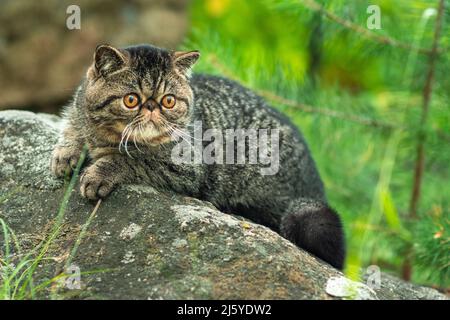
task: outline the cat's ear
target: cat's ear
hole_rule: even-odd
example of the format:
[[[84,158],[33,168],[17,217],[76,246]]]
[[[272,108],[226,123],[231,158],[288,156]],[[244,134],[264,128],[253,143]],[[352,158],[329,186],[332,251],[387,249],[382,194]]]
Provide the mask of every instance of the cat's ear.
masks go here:
[[[189,74],[192,67],[196,62],[200,56],[200,52],[195,50],[196,51],[177,51],[173,53],[173,63],[175,68],[179,71],[186,74]]]
[[[103,44],[97,46],[94,54],[94,65],[97,72],[102,75],[105,76],[109,74],[122,68],[126,61],[126,57],[122,52],[115,48],[111,46]]]

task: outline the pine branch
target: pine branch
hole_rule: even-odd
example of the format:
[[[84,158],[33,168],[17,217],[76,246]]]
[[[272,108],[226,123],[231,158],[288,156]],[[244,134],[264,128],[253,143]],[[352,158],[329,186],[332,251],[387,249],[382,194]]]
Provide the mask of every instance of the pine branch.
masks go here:
[[[317,107],[301,103],[291,100],[285,98],[277,95],[269,91],[261,90],[255,90],[258,94],[262,96],[271,101],[276,102],[289,107],[293,108],[298,109],[304,112],[324,115],[330,117],[346,120],[367,126],[375,127],[385,129],[400,129],[405,128],[389,123],[380,121],[366,117],[352,114],[347,114],[343,113],[330,109]]]
[[[407,130],[411,131],[416,129],[401,125],[399,125],[374,119],[364,116],[339,112],[335,110],[306,104],[285,98],[270,91],[254,88],[252,88],[256,93],[270,101],[275,102],[288,107],[297,109],[307,113],[315,114],[319,114],[333,118],[346,120],[355,123],[376,128],[393,130],[394,129]],[[206,58],[211,64],[215,68],[222,74],[231,79],[242,83],[243,81],[232,72],[222,63],[218,60],[217,56],[213,54],[209,54]],[[437,134],[438,137],[444,140],[450,141],[450,135],[439,129],[432,129],[432,132]]]
[[[352,114],[347,114],[339,112],[338,111],[326,108],[322,108],[302,103],[282,97],[272,92],[254,88],[254,91],[261,96],[271,101],[293,108],[298,109],[306,113],[319,114],[334,118],[342,119],[363,125],[368,126],[386,129],[405,129],[405,127],[385,122],[380,121],[366,117]],[[214,54],[208,55],[208,59],[212,65],[229,78],[239,82],[243,81],[237,77],[226,67],[220,62]]]
[[[325,9],[325,7],[313,0],[303,0],[302,4],[311,10],[319,12],[332,21],[336,22],[344,27],[353,31],[361,35],[366,38],[377,42],[384,45],[389,45],[394,47],[401,48],[407,50],[413,50],[423,54],[431,55],[433,51],[429,49],[425,48],[419,47],[414,46],[405,42],[400,41],[391,37],[379,35],[350,21],[345,19],[338,16],[334,13]],[[437,49],[436,53],[440,53],[444,51]]]

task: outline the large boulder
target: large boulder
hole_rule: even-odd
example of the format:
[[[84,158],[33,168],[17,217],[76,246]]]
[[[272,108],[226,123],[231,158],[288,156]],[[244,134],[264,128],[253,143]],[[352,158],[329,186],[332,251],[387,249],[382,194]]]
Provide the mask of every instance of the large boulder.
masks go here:
[[[50,259],[42,260],[34,275],[36,285],[63,272],[70,259],[71,270],[81,270],[80,282],[60,283],[57,292],[59,298],[144,299],[330,299],[346,296],[345,287],[349,282],[340,272],[298,248],[269,229],[238,217],[222,213],[209,203],[171,193],[162,193],[148,186],[122,186],[100,204],[93,220],[88,220],[94,208],[94,204],[81,197],[77,185],[70,196],[57,236],[52,242],[45,256]],[[2,111],[0,117],[0,216],[16,234],[23,252],[31,250],[50,234],[68,184],[51,176],[48,168],[52,149],[57,140],[60,128],[59,117],[22,111]],[[361,283],[353,283],[357,298],[380,299],[437,299],[446,297],[432,289],[412,285],[382,273],[380,289],[373,290]],[[55,297],[55,284],[37,293],[40,298]],[[80,233],[84,226],[86,231],[80,241]],[[4,241],[0,231],[0,244]]]

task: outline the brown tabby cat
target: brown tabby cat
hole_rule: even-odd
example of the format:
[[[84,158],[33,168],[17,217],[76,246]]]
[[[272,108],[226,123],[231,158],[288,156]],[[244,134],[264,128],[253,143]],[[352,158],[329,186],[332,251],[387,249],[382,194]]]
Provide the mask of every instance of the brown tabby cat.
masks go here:
[[[66,126],[61,140],[54,150],[50,167],[56,176],[61,177],[74,168],[80,156],[83,145],[87,144],[90,160],[81,177],[81,195],[92,200],[106,197],[118,184],[149,184],[161,190],[173,190],[179,193],[209,201],[223,211],[241,215],[272,228],[283,236],[338,268],[342,268],[345,255],[344,239],[340,220],[336,212],[327,205],[322,183],[306,143],[298,130],[288,119],[271,107],[261,98],[249,90],[234,82],[223,78],[203,75],[190,76],[190,69],[199,57],[198,51],[182,52],[173,52],[147,45],[136,46],[119,49],[106,45],[102,45],[96,48],[93,64],[89,68],[85,78],[75,93],[73,101],[65,110]],[[273,175],[262,175],[260,169],[266,164],[238,164],[234,165],[217,163],[177,163],[173,161],[172,152],[180,137],[184,139],[194,135],[193,123],[202,123],[202,130],[215,129],[219,130],[249,128],[279,130],[279,170]],[[258,147],[245,141],[246,150]]]

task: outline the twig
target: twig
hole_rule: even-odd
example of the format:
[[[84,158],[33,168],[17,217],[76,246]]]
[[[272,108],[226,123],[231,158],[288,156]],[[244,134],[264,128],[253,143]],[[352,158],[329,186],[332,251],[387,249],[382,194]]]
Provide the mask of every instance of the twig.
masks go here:
[[[304,112],[311,113],[321,114],[330,117],[347,120],[353,122],[367,126],[368,126],[386,129],[404,129],[404,127],[395,125],[390,123],[382,122],[377,120],[362,116],[351,114],[346,114],[330,109],[324,108],[320,108],[313,106],[301,103],[278,96],[271,92],[263,90],[255,90],[258,94],[272,101],[285,105],[289,107],[298,109]]]
[[[383,129],[387,129],[415,130],[407,126],[394,124],[393,123],[385,122],[358,115],[342,113],[331,109],[309,105],[282,97],[272,92],[264,90],[253,88],[255,92],[267,99],[292,108],[295,108],[304,112],[314,114],[319,114],[334,118],[346,120],[359,124]],[[214,54],[210,54],[206,57],[214,67],[218,69],[218,71],[229,78],[239,82],[244,82],[234,74],[223,64],[222,64]],[[450,135],[438,129],[434,129],[433,132],[435,132],[439,138],[450,141]]]
[[[405,129],[405,127],[396,125],[357,115],[342,113],[331,109],[318,107],[305,104],[279,96],[269,91],[254,88],[255,92],[267,99],[289,107],[298,109],[304,112],[310,113],[321,114],[330,117],[347,120],[353,122],[367,126],[376,127],[386,129]],[[227,68],[221,63],[220,63],[215,55],[211,54],[208,57],[212,65],[229,78],[241,82],[241,80],[237,77]]]
[[[410,217],[414,219],[417,215],[417,209],[420,196],[420,192],[425,161],[424,148],[426,137],[426,133],[425,128],[429,112],[429,108],[431,100],[431,96],[433,87],[433,80],[435,71],[435,67],[438,56],[437,52],[442,25],[444,9],[444,0],[440,0],[437,17],[436,20],[434,36],[433,40],[432,53],[429,57],[427,77],[423,91],[423,99],[422,112],[420,122],[420,130],[418,135],[417,154],[414,175],[414,181],[410,204]]]
[[[338,16],[332,12],[325,9],[325,7],[313,0],[302,0],[302,4],[312,10],[320,12],[326,17],[331,20],[361,35],[366,38],[370,39],[382,44],[400,48],[407,50],[414,50],[420,53],[425,54],[432,55],[432,50],[426,48],[418,47],[409,44],[398,40],[391,37],[379,35],[350,21],[345,19]],[[434,53],[439,53],[443,50],[438,50]]]

